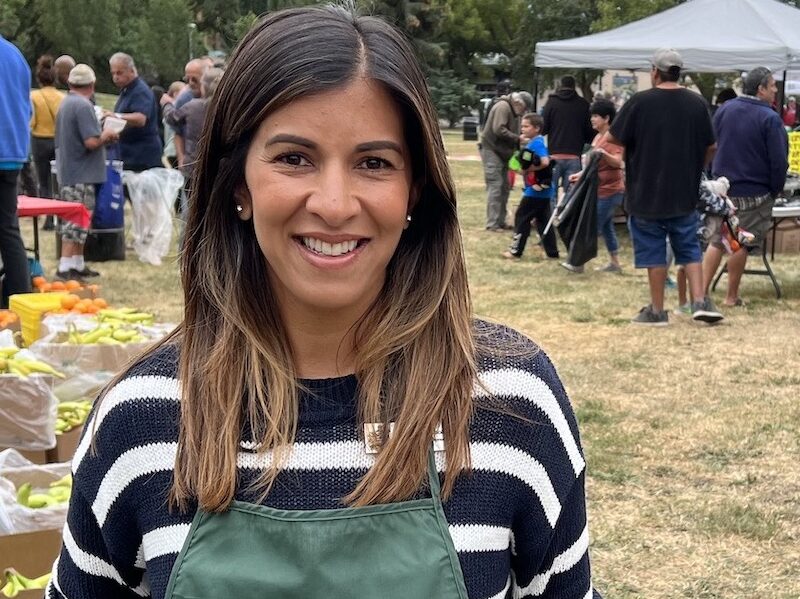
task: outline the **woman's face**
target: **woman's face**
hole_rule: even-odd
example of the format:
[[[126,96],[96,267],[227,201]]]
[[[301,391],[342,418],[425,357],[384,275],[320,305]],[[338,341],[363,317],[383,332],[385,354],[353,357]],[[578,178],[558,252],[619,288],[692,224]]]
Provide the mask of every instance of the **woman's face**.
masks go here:
[[[594,130],[599,131],[604,130],[608,128],[609,122],[609,117],[605,116],[601,116],[597,114],[591,114],[590,121],[592,126]]]
[[[320,312],[340,312],[355,319],[364,313],[379,293],[384,282],[386,268],[397,247],[409,213],[412,184],[411,159],[404,135],[404,124],[397,105],[379,82],[358,78],[342,88],[300,98],[270,114],[260,126],[247,153],[245,169],[246,192],[236,197],[243,207],[241,218],[252,218],[258,243],[266,260],[272,289],[285,317]]]

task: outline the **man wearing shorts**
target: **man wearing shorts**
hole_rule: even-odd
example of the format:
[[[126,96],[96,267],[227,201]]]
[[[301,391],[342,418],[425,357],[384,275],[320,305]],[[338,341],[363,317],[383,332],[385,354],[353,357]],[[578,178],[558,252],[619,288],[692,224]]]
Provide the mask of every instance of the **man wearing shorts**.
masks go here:
[[[611,127],[609,141],[625,147],[626,165],[626,189],[625,210],[630,215],[629,226],[633,243],[636,268],[647,268],[651,301],[631,321],[637,325],[667,326],[668,315],[664,308],[664,290],[667,273],[667,242],[671,245],[677,264],[684,265],[692,296],[692,319],[709,323],[717,322],[723,318],[703,291],[700,244],[697,238],[699,186],[702,171],[713,155],[715,143],[710,119],[706,105],[700,96],[680,86],[678,82],[683,62],[678,52],[671,49],[659,49],[653,56],[651,73],[652,89],[635,94],[623,107]]]
[[[105,145],[115,142],[119,137],[110,130],[102,131],[90,99],[94,95],[95,75],[92,69],[84,64],[78,64],[70,72],[68,79],[70,91],[62,103],[57,114],[55,140],[57,173],[61,200],[80,202],[91,212],[94,208],[97,188],[106,178]],[[62,242],[61,256],[55,278],[81,280],[85,277],[99,276],[97,272],[85,265],[83,253],[88,230],[62,219],[59,230]]]
[[[727,102],[716,112],[713,123],[718,142],[718,150],[713,162],[713,176],[726,176],[730,182],[729,197],[736,207],[740,227],[754,235],[754,242],[730,255],[727,262],[728,278],[727,294],[723,303],[727,306],[741,306],[744,302],[739,296],[739,285],[746,266],[748,253],[760,247],[771,224],[774,199],[783,190],[788,167],[788,139],[780,118],[771,107],[777,92],[777,87],[769,68],[759,67],[749,72],[743,82],[743,95]],[[706,253],[703,265],[706,294],[720,263],[723,246],[719,239],[714,239]]]

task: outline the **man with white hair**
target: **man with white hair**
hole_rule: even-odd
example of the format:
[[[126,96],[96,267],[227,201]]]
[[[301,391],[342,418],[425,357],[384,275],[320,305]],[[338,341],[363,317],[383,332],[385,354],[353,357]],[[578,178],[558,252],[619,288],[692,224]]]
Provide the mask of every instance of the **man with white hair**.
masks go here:
[[[201,87],[203,76],[207,70],[213,66],[212,60],[208,57],[201,57],[190,60],[185,66],[183,81],[187,84],[179,95],[174,100],[174,108],[179,109],[192,100],[202,98]],[[174,128],[175,133],[174,144],[177,160],[180,167],[185,163],[185,148],[186,140],[185,131],[183,125],[179,125]],[[168,96],[162,96],[160,102],[165,109],[167,103],[173,104],[172,98]]]
[[[508,178],[508,161],[519,148],[522,137],[520,133],[520,117],[526,109],[526,101],[518,91],[508,96],[502,96],[491,108],[482,131],[480,152],[483,165],[487,192],[487,211],[486,230],[499,231],[512,228],[506,224],[508,198],[510,190]]]
[[[113,82],[120,91],[113,113],[107,113],[126,121],[126,126],[120,135],[119,150],[125,169],[137,172],[161,166],[162,144],[158,128],[158,109],[154,94],[146,83],[140,79],[133,59],[130,55],[119,52],[111,56],[109,63]]]
[[[745,271],[748,254],[762,247],[772,222],[772,212],[775,198],[782,193],[788,169],[788,138],[781,119],[772,107],[778,89],[771,71],[764,67],[758,67],[747,73],[743,80],[743,95],[728,101],[716,112],[713,122],[719,145],[712,167],[714,177],[726,177],[731,184],[727,195],[736,207],[740,227],[754,235],[753,241],[746,247],[739,248],[727,259],[728,281],[727,293],[723,306],[743,306],[744,302],[739,295],[740,282]],[[717,234],[711,241],[703,261],[705,290],[706,295],[723,256],[723,244]]]

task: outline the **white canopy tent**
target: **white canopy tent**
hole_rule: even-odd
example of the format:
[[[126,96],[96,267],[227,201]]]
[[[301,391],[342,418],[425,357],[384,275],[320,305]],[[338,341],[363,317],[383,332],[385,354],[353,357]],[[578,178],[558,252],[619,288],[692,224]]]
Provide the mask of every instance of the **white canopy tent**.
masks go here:
[[[670,9],[612,30],[572,39],[538,43],[535,49],[535,67],[543,67],[650,70],[649,60],[658,47],[675,48],[682,54],[685,71],[706,72],[744,71],[763,65],[776,72],[800,67],[800,10],[774,0],[689,0]]]

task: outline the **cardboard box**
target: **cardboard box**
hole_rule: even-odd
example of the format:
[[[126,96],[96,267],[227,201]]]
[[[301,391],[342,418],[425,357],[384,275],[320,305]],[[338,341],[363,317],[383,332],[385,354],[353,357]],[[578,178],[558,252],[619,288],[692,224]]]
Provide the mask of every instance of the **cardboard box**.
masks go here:
[[[33,532],[0,536],[0,572],[8,568],[13,568],[26,577],[35,578],[51,571],[53,563],[58,556],[62,541],[62,532],[56,529]],[[17,599],[40,599],[45,594],[40,590],[24,591],[17,595]],[[4,577],[0,585],[5,583]]]
[[[791,254],[800,253],[800,227],[795,219],[787,219],[780,222],[775,230],[775,253]],[[771,230],[767,237],[767,250],[772,252],[772,238],[773,234]]]
[[[83,424],[67,432],[60,435],[56,435],[56,447],[46,451],[46,462],[51,463],[70,462],[77,448],[83,429]]]

